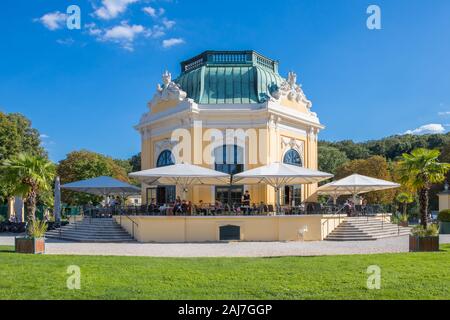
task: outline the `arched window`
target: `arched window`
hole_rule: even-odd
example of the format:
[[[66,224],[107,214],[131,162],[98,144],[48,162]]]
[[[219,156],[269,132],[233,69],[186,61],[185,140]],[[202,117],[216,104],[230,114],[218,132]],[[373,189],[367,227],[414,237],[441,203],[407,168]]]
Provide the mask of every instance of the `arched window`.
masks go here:
[[[157,162],[156,166],[159,167],[163,167],[176,164],[175,163],[175,160],[173,155],[171,151],[169,150],[165,150],[161,152],[157,160]]]
[[[285,205],[299,205],[301,202],[301,186],[285,186],[283,192],[282,198]],[[283,163],[292,165],[301,166],[303,165],[300,155],[296,150],[290,149],[285,154],[283,159]]]
[[[159,186],[155,189],[156,193],[156,200],[158,204],[163,204],[174,203],[176,196],[176,186]],[[170,150],[163,150],[158,157],[156,165],[158,167],[164,167],[176,164],[175,163],[175,158]],[[147,194],[148,201],[155,196],[149,197]]]
[[[215,166],[215,170],[226,173],[231,174],[236,174],[242,172],[244,168],[244,161],[243,148],[237,145],[224,145],[219,147],[214,150]]]
[[[292,149],[290,149],[290,150],[286,152],[285,157],[284,155],[283,163],[288,164],[300,166],[302,166],[302,162],[301,158],[299,154],[296,150]]]

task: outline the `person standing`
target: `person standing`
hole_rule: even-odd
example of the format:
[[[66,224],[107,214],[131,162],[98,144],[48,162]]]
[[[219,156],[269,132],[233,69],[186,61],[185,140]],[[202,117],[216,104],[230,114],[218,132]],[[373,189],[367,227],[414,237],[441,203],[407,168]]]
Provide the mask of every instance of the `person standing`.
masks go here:
[[[250,210],[250,206],[251,200],[250,194],[248,190],[247,189],[242,197],[242,206],[245,214],[248,214]]]

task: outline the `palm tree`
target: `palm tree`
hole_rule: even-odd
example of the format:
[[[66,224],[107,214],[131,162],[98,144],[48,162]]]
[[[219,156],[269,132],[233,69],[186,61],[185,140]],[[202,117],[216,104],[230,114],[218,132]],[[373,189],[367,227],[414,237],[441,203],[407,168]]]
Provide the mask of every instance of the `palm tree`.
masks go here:
[[[414,202],[414,197],[410,193],[404,192],[402,192],[397,195],[396,199],[399,203],[403,204],[403,216],[406,216],[407,214],[407,205],[410,203]]]
[[[45,158],[24,153],[21,153],[3,161],[0,165],[0,178],[2,183],[11,186],[11,193],[15,195],[24,197],[27,208],[27,220],[30,222],[35,220],[36,204],[37,196],[39,192],[51,190],[51,184],[55,175],[55,168],[54,164]]]
[[[427,217],[429,197],[428,194],[432,183],[439,183],[445,180],[445,175],[450,169],[450,164],[446,163],[441,163],[437,160],[441,153],[437,150],[431,150],[420,148],[412,151],[411,154],[403,154],[402,159],[399,164],[400,181],[415,190],[419,195],[421,223],[425,229],[427,226]]]

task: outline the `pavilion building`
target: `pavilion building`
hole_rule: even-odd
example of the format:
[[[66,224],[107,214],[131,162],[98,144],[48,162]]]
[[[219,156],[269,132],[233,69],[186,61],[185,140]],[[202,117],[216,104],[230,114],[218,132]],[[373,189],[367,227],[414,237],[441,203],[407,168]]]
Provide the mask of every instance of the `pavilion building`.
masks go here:
[[[279,74],[277,61],[268,58],[254,51],[207,51],[197,56],[182,62],[180,75],[174,81],[168,71],[163,74],[163,84],[159,85],[153,98],[148,104],[149,110],[142,117],[136,128],[141,133],[142,145],[142,170],[170,165],[182,161],[188,162],[224,172],[234,174],[272,162],[283,162],[318,170],[317,144],[319,131],[323,128],[316,113],[311,111],[312,104],[306,97],[301,86],[297,83],[296,74],[290,71],[285,79]],[[217,199],[223,203],[234,203],[239,202],[244,191],[249,189],[252,203],[263,203],[274,204],[274,189],[266,185],[252,186],[193,186],[187,192],[188,199],[197,204],[201,199],[205,203],[214,203]],[[184,190],[178,190],[173,186],[158,186],[142,185],[142,201],[148,203],[153,197],[159,203],[170,203]],[[304,185],[302,186],[286,186],[281,193],[281,204],[298,204],[315,193],[317,185]],[[190,138],[193,145],[199,141],[200,148],[193,148],[190,153],[180,152],[177,148],[178,141],[173,140],[173,132],[178,129],[184,129],[191,134]],[[252,142],[248,136],[243,138],[238,136],[229,139],[227,130],[231,129],[257,132],[257,142]],[[215,148],[208,147],[208,131],[222,132],[225,138],[221,141],[215,141]],[[251,153],[255,145],[259,147],[257,160]]]

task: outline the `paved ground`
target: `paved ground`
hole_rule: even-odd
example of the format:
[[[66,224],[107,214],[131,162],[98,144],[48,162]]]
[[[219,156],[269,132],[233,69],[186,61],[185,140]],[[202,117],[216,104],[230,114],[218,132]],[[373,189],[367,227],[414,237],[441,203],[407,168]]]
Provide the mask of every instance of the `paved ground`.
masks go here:
[[[132,256],[175,257],[259,257],[282,256],[307,256],[330,255],[388,253],[408,252],[408,236],[383,239],[375,241],[335,242],[324,241],[304,242],[247,242],[225,243],[206,243],[196,244],[192,243],[166,244],[149,244],[131,243],[113,244],[91,243],[79,243],[51,240],[47,240],[46,249],[46,254],[83,255],[99,255]],[[14,245],[14,235],[0,235],[0,245]],[[450,235],[441,235],[440,243],[450,243]]]

